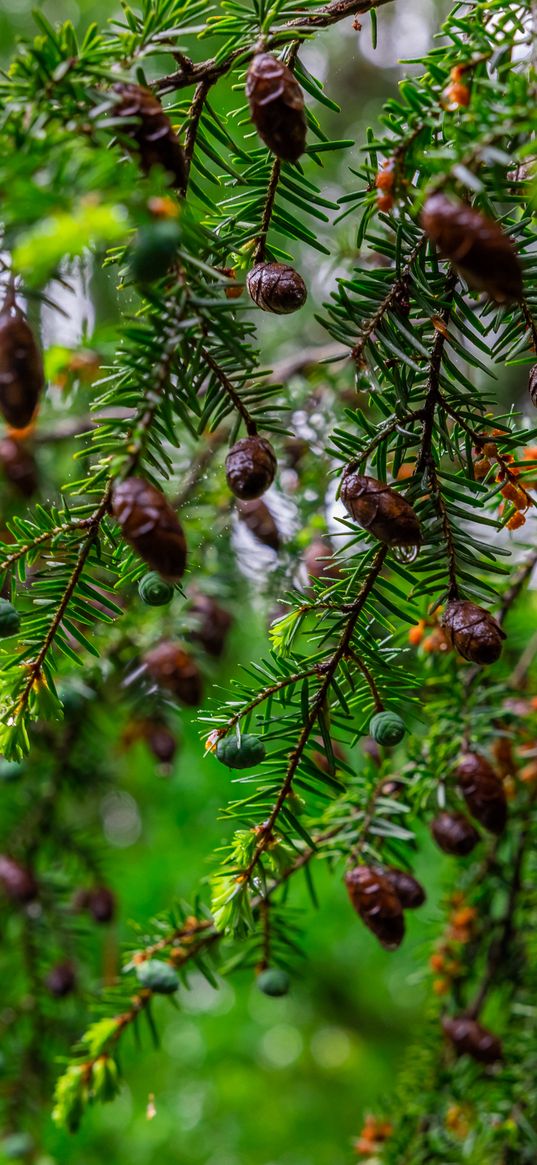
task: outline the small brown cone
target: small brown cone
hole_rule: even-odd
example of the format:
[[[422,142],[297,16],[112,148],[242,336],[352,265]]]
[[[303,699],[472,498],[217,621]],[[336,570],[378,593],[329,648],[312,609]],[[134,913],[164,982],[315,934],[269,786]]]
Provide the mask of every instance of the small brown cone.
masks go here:
[[[341,498],[348,513],[359,525],[388,546],[419,546],[421,542],[421,533],[418,519],[412,507],[402,495],[387,485],[370,476],[359,474],[348,468],[344,473],[341,488]]]
[[[148,173],[154,165],[161,165],[170,175],[176,188],[180,191],[184,191],[187,179],[186,163],[183,150],[169,118],[155,94],[146,87],[133,83],[119,82],[113,86],[117,99],[112,115],[126,120],[121,128],[122,136],[131,139],[140,159],[143,172]]]
[[[163,641],[147,652],[143,660],[150,676],[160,686],[170,691],[181,702],[190,707],[197,707],[201,703],[202,695],[202,679],[196,663],[192,657],[179,645],[171,641]]]
[[[453,1045],[458,1055],[467,1054],[477,1061],[487,1064],[492,1064],[502,1058],[502,1045],[500,1039],[474,1019],[463,1015],[455,1017],[445,1017],[442,1021],[443,1030]]]
[[[289,265],[275,262],[259,263],[247,274],[247,288],[251,298],[262,310],[276,314],[289,314],[301,308],[307,299],[307,290],[304,281],[297,271]]]
[[[481,666],[493,664],[500,657],[505,634],[495,618],[486,610],[467,600],[449,600],[441,619],[441,624],[449,646],[454,649],[465,659]]]
[[[173,761],[177,751],[177,743],[175,737],[166,724],[158,720],[147,720],[143,726],[143,736],[148,747],[155,758],[160,764],[170,765]]]
[[[239,520],[244,523],[256,539],[274,551],[278,551],[282,543],[280,534],[274,518],[272,514],[262,499],[238,502],[237,509]]]
[[[186,568],[187,550],[184,532],[173,509],[163,494],[154,486],[143,478],[129,477],[115,486],[112,497],[112,512],[121,527],[124,538],[150,567],[170,582],[180,580]]]
[[[405,931],[404,917],[401,902],[390,881],[376,869],[365,866],[359,866],[345,874],[345,881],[352,905],[364,923],[375,935],[383,947],[389,950],[394,950],[401,944]]]
[[[115,895],[106,885],[94,888],[87,892],[86,900],[85,904],[94,921],[100,924],[106,924],[112,921],[116,912],[116,902]]]
[[[200,643],[207,652],[215,658],[219,658],[222,654],[228,634],[233,622],[231,614],[210,596],[198,592],[193,597],[189,610],[196,618],[196,626],[188,632],[188,639]]]
[[[272,152],[282,160],[296,162],[305,150],[307,129],[304,107],[304,98],[302,90],[292,72],[285,63],[269,53],[260,53],[255,55],[248,70],[246,84],[246,95],[249,102],[251,118],[261,138]]]
[[[0,409],[7,423],[14,429],[23,429],[28,425],[35,411],[39,398],[44,386],[44,374],[42,358],[31,329],[20,311],[8,303],[4,305],[0,314]]]
[[[378,869],[391,884],[401,903],[403,909],[414,909],[420,907],[426,900],[426,894],[424,888],[412,875],[401,869],[393,867],[383,867]]]
[[[238,440],[228,453],[226,460],[226,479],[231,492],[237,497],[243,500],[251,500],[259,497],[269,488],[274,479],[277,467],[277,461],[271,444],[265,439],[255,436]]]
[[[453,202],[443,194],[437,193],[427,199],[421,215],[421,223],[429,238],[434,242],[443,258],[450,260],[472,289],[484,291],[497,303],[508,303],[521,299],[523,292],[522,271],[518,257],[510,239],[496,222],[478,211],[461,202]]]
[[[25,904],[37,897],[38,889],[36,880],[32,872],[14,859],[4,854],[0,854],[0,887],[11,902],[19,904]]]
[[[505,828],[507,819],[507,800],[502,782],[488,761],[482,756],[473,752],[467,752],[457,767],[456,776],[468,808],[475,819],[489,831],[497,835],[501,834]]]
[[[46,978],[46,986],[50,993],[56,998],[63,998],[72,993],[76,985],[76,977],[73,964],[69,961],[65,961],[58,964],[51,969]]]
[[[340,568],[333,557],[333,549],[328,540],[317,536],[307,547],[304,553],[304,561],[309,577],[321,580],[338,579],[341,574]]]
[[[469,820],[462,813],[443,811],[432,822],[431,829],[434,839],[441,850],[447,854],[454,856],[466,856],[474,849],[479,840],[479,835]]]
[[[37,490],[39,485],[38,468],[34,457],[26,443],[12,436],[7,436],[0,441],[0,467],[6,478],[23,497],[30,498]]]

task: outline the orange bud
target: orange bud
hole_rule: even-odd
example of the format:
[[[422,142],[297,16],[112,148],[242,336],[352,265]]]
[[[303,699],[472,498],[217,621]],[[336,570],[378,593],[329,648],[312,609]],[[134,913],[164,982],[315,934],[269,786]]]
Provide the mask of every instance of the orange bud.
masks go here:
[[[422,641],[426,624],[424,620],[420,620],[416,625],[412,627],[408,633],[408,640],[411,645],[418,646]]]
[[[491,468],[491,462],[486,458],[482,458],[475,461],[473,467],[474,471],[474,475],[477,480],[481,480],[487,475]]]
[[[484,456],[489,457],[495,457],[497,454],[497,445],[493,442],[485,442],[482,449]]]
[[[354,1148],[356,1153],[362,1156],[371,1156],[373,1151],[372,1146],[372,1141],[361,1136],[354,1144]]]
[[[377,206],[380,211],[388,212],[392,209],[394,204],[394,200],[391,194],[387,193],[383,194],[379,194],[377,198]]]
[[[517,487],[514,483],[508,481],[502,488],[501,491],[502,496],[513,503],[517,509],[526,509],[528,503],[524,492]]]
[[[161,218],[168,218],[177,217],[179,213],[179,205],[169,197],[165,196],[161,197],[155,196],[149,199],[147,205],[149,211],[154,217]]]
[[[432,970],[438,972],[443,970],[445,963],[444,956],[440,953],[433,953],[430,958],[429,963]]]
[[[519,775],[520,780],[527,784],[537,781],[537,761],[532,761],[520,770]]]
[[[476,919],[477,915],[477,911],[474,907],[468,906],[464,906],[457,910],[451,917],[452,924],[457,927],[466,927]]]
[[[412,477],[414,473],[415,469],[415,462],[407,462],[401,465],[397,473],[397,480],[399,481],[408,479]]]
[[[467,86],[459,82],[452,82],[445,91],[445,96],[451,107],[465,107],[469,105],[470,101],[470,91]]]
[[[387,159],[381,163],[381,167],[375,178],[375,187],[384,191],[390,191],[393,187],[395,179],[394,166],[394,159]]]
[[[507,528],[511,530],[517,529],[521,527],[525,524],[526,520],[525,515],[517,511],[507,522]]]
[[[448,980],[444,978],[439,978],[434,980],[433,985],[433,992],[438,996],[443,996],[449,993],[450,988],[450,984]]]

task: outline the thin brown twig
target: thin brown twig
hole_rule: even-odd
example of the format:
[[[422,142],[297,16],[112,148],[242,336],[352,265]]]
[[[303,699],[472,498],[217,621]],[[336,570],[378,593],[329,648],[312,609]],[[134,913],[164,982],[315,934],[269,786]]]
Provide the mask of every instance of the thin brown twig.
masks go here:
[[[447,337],[447,328],[451,315],[453,297],[457,280],[457,274],[451,269],[447,277],[445,290],[447,301],[441,317],[442,326],[437,329],[432,349],[426,398],[424,408],[424,424],[421,447],[415,469],[416,478],[425,471],[441,521],[448,556],[449,598],[457,598],[458,592],[456,550],[448,511],[441,491],[436,462],[433,452],[433,436],[436,411],[441,398],[440,389],[440,379],[443,355]]]
[[[294,33],[299,42],[307,39],[314,30],[327,28],[353,15],[361,15],[390,3],[392,0],[335,0],[315,13],[307,14],[286,23],[269,34],[264,41],[265,50],[274,48],[283,43],[287,43]],[[196,63],[184,58],[179,69],[156,82],[156,88],[159,93],[174,91],[197,83],[202,80],[207,80],[213,83],[226,74],[238,63],[245,64],[253,57],[258,50],[257,42],[246,49],[242,47],[234,49],[223,59],[212,58]]]
[[[189,111],[184,150],[186,169],[186,176],[185,191],[188,184],[194,151],[201,118],[207,97],[213,82],[209,79],[205,78],[198,82]]]
[[[351,356],[359,368],[363,360],[365,347],[386,314],[397,302],[410,276],[413,263],[426,242],[426,237],[424,233],[410,252],[406,263],[400,274],[395,280],[386,296],[372,316],[363,325],[361,336],[352,349]]]
[[[281,172],[281,162],[279,158],[275,158],[272,167],[259,232],[257,236],[257,241],[253,257],[253,265],[259,264],[264,262],[267,237],[270,226],[279,181]]]
[[[370,689],[373,699],[376,712],[382,712],[385,708],[379,691],[374,678],[368,667],[354,650],[350,650],[348,654],[354,661],[363,675]]]
[[[317,664],[305,670],[288,676],[266,687],[227,721],[225,725],[210,734],[215,740],[228,734],[231,729],[242,719],[263,702],[278,692],[289,686],[294,685],[311,676],[319,676],[323,674],[323,664]]]
[[[206,349],[202,347],[201,352],[202,357],[212,370],[226,392],[243,421],[247,432],[249,436],[253,436],[257,435],[257,426],[255,421],[244,404],[229,378],[220,366]]]

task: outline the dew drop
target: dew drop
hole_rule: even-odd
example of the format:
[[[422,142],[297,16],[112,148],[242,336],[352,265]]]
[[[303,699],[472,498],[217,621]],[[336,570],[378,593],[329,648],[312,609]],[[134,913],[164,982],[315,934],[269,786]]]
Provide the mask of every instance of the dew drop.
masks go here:
[[[394,556],[401,564],[411,564],[416,560],[419,552],[419,547],[415,545],[413,546],[398,546],[394,548]]]

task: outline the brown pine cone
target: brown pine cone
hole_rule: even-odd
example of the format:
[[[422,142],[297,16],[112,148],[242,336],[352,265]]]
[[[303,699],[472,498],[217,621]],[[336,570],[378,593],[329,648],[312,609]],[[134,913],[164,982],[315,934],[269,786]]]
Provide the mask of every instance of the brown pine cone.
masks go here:
[[[389,486],[370,476],[361,475],[347,467],[343,475],[341,489],[341,498],[349,515],[357,521],[359,525],[375,537],[389,546],[420,546],[421,536],[419,521],[412,507],[404,497]]]
[[[246,82],[246,95],[249,102],[251,118],[260,136],[271,151],[282,160],[296,162],[305,150],[307,130],[303,92],[292,72],[285,63],[269,53],[258,53],[253,59],[248,70]]]
[[[236,497],[246,500],[257,498],[267,490],[273,482],[277,467],[277,460],[271,444],[265,439],[255,436],[242,438],[234,444],[226,458],[226,480],[231,491]]]
[[[534,406],[537,407],[537,364],[530,369],[528,384],[528,389],[531,401]]]
[[[34,899],[38,892],[38,887],[33,873],[8,855],[0,854],[0,886],[10,900],[15,903],[24,904]]]
[[[163,764],[171,764],[177,752],[177,743],[175,737],[164,722],[153,720],[148,720],[143,727],[143,735],[149,749],[157,761]]]
[[[249,501],[240,501],[237,506],[238,517],[247,527],[256,539],[276,552],[280,549],[282,542],[279,531],[273,516],[265,503],[261,499]]]
[[[37,491],[39,483],[37,463],[32,453],[24,442],[13,437],[5,437],[0,442],[0,466],[6,478],[23,497],[29,498]]]
[[[283,440],[283,450],[285,455],[286,463],[290,468],[295,469],[300,465],[303,459],[310,451],[310,444],[305,439],[294,436],[289,436]]]
[[[487,1064],[491,1064],[501,1059],[503,1054],[501,1040],[475,1020],[463,1015],[453,1017],[444,1017],[442,1021],[443,1030],[453,1044],[458,1055],[469,1054],[474,1060]]]
[[[95,922],[102,924],[106,924],[112,921],[116,912],[116,903],[115,896],[111,890],[105,886],[92,888],[84,894],[84,904],[88,910]]]
[[[178,581],[183,575],[186,567],[187,553],[185,535],[173,509],[163,494],[154,486],[143,478],[129,477],[114,486],[112,498],[112,513],[121,527],[124,538],[153,570],[169,581]]]
[[[187,173],[184,153],[170,120],[157,97],[146,87],[133,83],[118,82],[114,86],[117,101],[113,110],[114,116],[125,120],[125,124],[121,126],[122,137],[131,138],[138,153],[144,173],[148,173],[154,165],[161,165],[172,177],[174,186],[181,192],[186,189]]]
[[[215,658],[219,658],[222,654],[227,636],[233,621],[232,615],[209,596],[199,592],[193,597],[190,607],[190,612],[196,616],[197,624],[188,634],[188,638],[201,644],[208,653]]]
[[[440,620],[447,641],[450,647],[456,650],[463,658],[479,665],[490,665],[497,661],[501,654],[503,641],[506,637],[504,632],[493,616],[486,610],[467,600],[450,600]]]
[[[411,875],[405,871],[394,867],[374,867],[375,872],[381,873],[391,884],[404,909],[412,909],[420,907],[426,900],[426,894],[422,885]]]
[[[0,314],[0,409],[7,423],[15,429],[25,428],[29,423],[34,413],[44,385],[44,372],[42,358],[31,330],[22,313],[19,309],[4,305]]]
[[[460,202],[454,203],[443,194],[437,193],[427,199],[421,215],[421,223],[429,238],[434,242],[443,258],[450,260],[472,289],[484,291],[499,304],[519,300],[523,293],[522,271],[518,257],[511,241],[496,222],[480,212]]]
[[[340,568],[333,558],[333,550],[328,540],[321,537],[315,537],[304,552],[304,563],[310,577],[322,580],[337,579],[341,574]]]
[[[252,299],[262,310],[277,314],[289,314],[301,308],[307,299],[307,290],[303,279],[294,268],[288,265],[276,262],[258,263],[248,274],[246,282],[248,291]]]
[[[455,774],[469,810],[475,819],[489,831],[498,835],[505,829],[507,818],[507,800],[502,782],[488,761],[482,756],[473,752],[466,752],[458,767]]]
[[[479,835],[471,823],[462,813],[442,811],[433,821],[431,825],[431,830],[435,841],[441,850],[447,854],[455,856],[465,856],[471,852],[479,841]]]
[[[162,641],[145,654],[144,661],[149,675],[162,687],[170,691],[181,702],[190,707],[197,707],[202,701],[202,679],[196,663],[190,655],[177,644],[171,641]]]
[[[401,902],[391,883],[384,873],[380,873],[374,868],[359,866],[345,874],[345,881],[352,905],[364,923],[375,935],[383,947],[389,950],[394,950],[401,944],[405,931],[404,917]]]
[[[74,968],[72,962],[66,961],[56,965],[51,969],[46,978],[46,987],[55,998],[63,998],[71,994],[76,985],[76,977]]]

